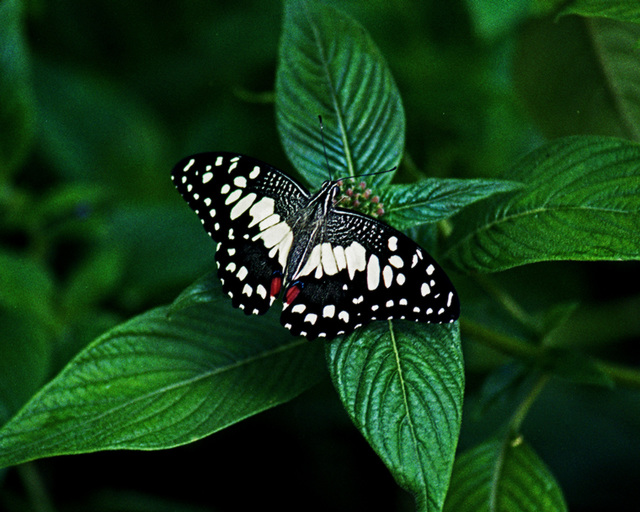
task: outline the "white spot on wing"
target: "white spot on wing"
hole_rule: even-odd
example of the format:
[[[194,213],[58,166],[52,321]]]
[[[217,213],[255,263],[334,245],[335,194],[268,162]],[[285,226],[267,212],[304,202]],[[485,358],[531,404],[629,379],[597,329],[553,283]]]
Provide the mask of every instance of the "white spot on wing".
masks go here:
[[[239,280],[242,281],[247,277],[248,273],[248,271],[246,267],[244,266],[242,266],[239,270],[236,275]]]
[[[397,250],[397,246],[398,238],[395,236],[393,236],[388,239],[388,247],[391,251],[395,251]]]
[[[261,238],[263,241],[266,248],[271,248],[275,246],[285,238],[292,231],[285,222],[281,222],[259,233],[253,237],[254,241]]]
[[[251,227],[257,224],[274,213],[275,201],[271,198],[267,197],[263,197],[260,201],[256,202],[251,208],[249,212],[253,219],[249,226]]]
[[[427,268],[427,274],[429,275],[433,274],[433,273],[435,269],[434,265],[430,264]]]
[[[183,170],[186,172],[187,171],[192,167],[195,162],[195,159],[190,159],[190,160],[186,166],[185,166]]]
[[[246,178],[242,176],[238,176],[234,178],[233,182],[236,187],[241,188],[245,188],[247,183]]]
[[[249,209],[257,197],[255,193],[250,193],[239,201],[237,203],[230,211],[230,219],[234,220],[244,213],[245,211]]]
[[[421,295],[424,296],[428,295],[430,292],[430,288],[429,286],[426,282],[422,284],[420,291],[421,291]]]
[[[340,271],[346,268],[347,265],[344,248],[340,246],[333,247],[333,251],[338,270]]]
[[[275,214],[271,215],[259,223],[259,229],[262,231],[280,222],[280,217],[279,215],[274,213]]]
[[[291,308],[292,313],[299,313],[299,314],[303,313],[306,309],[306,305],[304,304],[296,304]]]
[[[347,270],[348,270],[350,279],[353,279],[356,271],[363,271],[366,267],[366,250],[362,245],[354,241],[345,250],[345,255],[347,263]]]
[[[374,290],[378,287],[380,279],[380,272],[379,259],[375,254],[371,254],[367,266],[367,286],[369,290]]]
[[[338,314],[338,318],[346,323],[349,321],[349,313],[346,311],[342,311]]]
[[[321,245],[316,245],[312,250],[307,260],[301,269],[297,274],[295,278],[302,276],[307,275],[314,271],[321,263]]]
[[[392,268],[388,265],[385,265],[384,269],[383,270],[383,277],[384,283],[386,288],[388,288],[392,285],[393,279],[393,272]]]
[[[327,305],[323,307],[322,315],[323,317],[328,318],[332,318],[335,314],[336,309],[334,305]]]
[[[255,179],[260,173],[260,168],[259,166],[255,166],[251,172],[249,174],[249,178],[251,179]]]
[[[267,295],[267,291],[265,287],[261,284],[257,286],[256,291],[258,295],[264,299]]]
[[[401,257],[397,255],[394,255],[389,258],[389,263],[393,266],[397,268],[401,268],[404,266],[404,262]]]
[[[312,324],[313,325],[314,325],[318,317],[317,314],[311,313],[309,313],[305,316],[304,321]]]
[[[242,190],[238,189],[235,190],[229,194],[225,200],[225,205],[228,205],[238,200],[242,194]]]
[[[331,244],[326,242],[321,245],[321,257],[322,265],[324,272],[328,275],[333,275],[338,272],[337,263],[333,251]]]
[[[293,239],[293,234],[290,230],[289,232],[281,241],[277,246],[278,252],[278,260],[280,265],[284,268],[286,265],[288,254],[292,245]]]
[[[244,295],[251,296],[253,292],[253,288],[248,284],[244,284],[246,285],[244,286],[242,292]]]

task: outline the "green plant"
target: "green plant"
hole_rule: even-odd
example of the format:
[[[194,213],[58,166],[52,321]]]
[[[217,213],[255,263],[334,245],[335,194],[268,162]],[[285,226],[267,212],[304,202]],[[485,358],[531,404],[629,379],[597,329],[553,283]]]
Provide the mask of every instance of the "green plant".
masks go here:
[[[15,143],[1,142],[5,249],[1,252],[0,301],[2,308],[2,413],[7,422],[0,431],[0,465],[9,466],[49,456],[119,449],[156,450],[188,444],[293,398],[317,384],[328,372],[348,415],[400,485],[412,494],[417,510],[566,510],[562,490],[523,431],[532,408],[550,386],[570,390],[619,387],[631,389],[637,399],[640,371],[602,359],[577,338],[581,324],[592,315],[578,311],[562,271],[548,268],[505,284],[490,274],[545,261],[637,260],[640,254],[640,145],[625,138],[587,134],[552,139],[514,163],[500,178],[426,178],[404,151],[406,122],[399,92],[385,60],[363,27],[342,12],[318,2],[286,1],[275,88],[277,127],[283,149],[305,182],[314,189],[328,176],[316,114],[323,114],[329,168],[346,176],[399,167],[398,172],[368,177],[367,184],[383,201],[385,222],[410,232],[448,268],[456,270],[464,312],[459,327],[379,321],[348,336],[324,343],[291,337],[278,323],[274,313],[248,318],[231,308],[213,273],[199,279],[168,306],[155,307],[122,323],[122,311],[145,310],[146,301],[137,299],[144,289],[154,305],[190,273],[159,274],[137,266],[140,245],[163,267],[163,256],[172,261],[210,260],[209,247],[197,250],[182,232],[191,218],[152,204],[140,209],[119,208],[84,221],[83,204],[93,211],[110,208],[113,195],[136,197],[174,193],[147,185],[157,166],[168,176],[162,129],[140,105],[90,75],[71,81],[51,64],[36,63],[36,91],[28,75],[29,60],[21,26],[22,4],[9,0],[0,5],[0,38],[5,49],[0,87],[3,98],[3,133],[15,133]],[[460,332],[470,354],[473,381],[482,373],[483,386],[473,383],[477,410],[499,413],[500,423],[484,435],[469,436],[457,458],[465,383]],[[38,150],[61,169],[50,193],[39,182],[23,188],[16,177],[24,166],[32,171],[38,164],[29,160],[37,106],[39,119],[58,120],[59,126],[45,126]],[[138,132],[143,132],[149,150],[135,154],[133,180],[123,169],[119,177],[90,168],[94,157],[113,171],[121,167],[120,154]],[[51,88],[96,117],[67,127],[53,109]],[[110,151],[83,135],[95,119],[128,134]],[[612,316],[597,310],[602,345],[616,341]],[[625,74],[624,88],[638,98],[633,63],[612,59]],[[139,126],[123,128],[111,118],[135,108]],[[576,2],[563,13],[604,14],[588,4]],[[637,8],[603,13],[637,22]],[[521,291],[534,285],[544,279],[543,292],[536,295]],[[529,141],[527,126],[510,135]],[[631,106],[624,111],[630,126],[637,117]],[[174,237],[186,245],[166,252]],[[477,361],[491,357],[490,372]],[[86,252],[69,261],[77,246]],[[237,92],[241,98],[257,99],[245,91]],[[487,151],[485,160],[500,160]],[[28,239],[22,248],[17,233]],[[637,337],[637,321],[629,330]],[[519,295],[531,304],[522,307]]]

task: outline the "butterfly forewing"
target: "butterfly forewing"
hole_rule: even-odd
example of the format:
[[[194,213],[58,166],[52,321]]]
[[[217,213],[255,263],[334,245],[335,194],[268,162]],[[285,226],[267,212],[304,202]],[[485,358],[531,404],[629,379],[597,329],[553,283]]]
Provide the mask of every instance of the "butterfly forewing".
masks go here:
[[[172,179],[178,190],[200,219],[207,233],[217,242],[216,262],[223,289],[232,299],[233,306],[243,309],[246,313],[262,314],[266,312],[273,301],[272,286],[274,276],[282,275],[287,256],[294,238],[290,224],[300,206],[308,200],[308,193],[292,179],[267,164],[252,158],[231,153],[203,153],[186,158],[177,164],[172,171]]]
[[[335,336],[348,333],[373,320],[400,319],[440,323],[452,322],[459,317],[459,301],[453,286],[444,272],[430,256],[407,236],[377,220],[357,212],[334,207],[338,189],[335,183],[327,183],[312,197],[300,184],[277,169],[252,158],[231,153],[204,153],[186,158],[177,164],[172,172],[173,183],[200,219],[206,231],[217,242],[216,263],[224,291],[230,295],[233,305],[249,313],[264,314],[281,291],[283,298],[282,324],[294,334],[310,338]]]

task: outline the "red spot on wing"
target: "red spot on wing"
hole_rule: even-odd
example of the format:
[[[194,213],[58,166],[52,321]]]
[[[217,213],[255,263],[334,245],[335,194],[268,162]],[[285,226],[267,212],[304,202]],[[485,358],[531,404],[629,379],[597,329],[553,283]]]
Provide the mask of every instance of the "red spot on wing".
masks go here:
[[[272,279],[270,289],[270,295],[273,297],[277,297],[280,292],[282,285],[282,277],[280,276],[274,276]]]
[[[296,285],[290,287],[286,290],[284,300],[287,304],[291,304],[297,297],[301,291],[301,290],[300,286]]]

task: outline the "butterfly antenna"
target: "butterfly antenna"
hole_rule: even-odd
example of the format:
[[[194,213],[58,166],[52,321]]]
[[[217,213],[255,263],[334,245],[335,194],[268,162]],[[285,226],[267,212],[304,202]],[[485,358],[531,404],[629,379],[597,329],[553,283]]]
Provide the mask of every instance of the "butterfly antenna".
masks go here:
[[[325,141],[324,136],[324,127],[321,115],[318,115],[320,131],[321,135],[323,151],[326,164],[330,180],[331,182],[332,178],[331,171],[329,163],[327,154]]]
[[[353,176],[354,180],[356,178],[371,176],[383,174],[390,172],[391,172],[397,169],[397,165],[392,168],[387,170],[379,171],[368,173]]]

